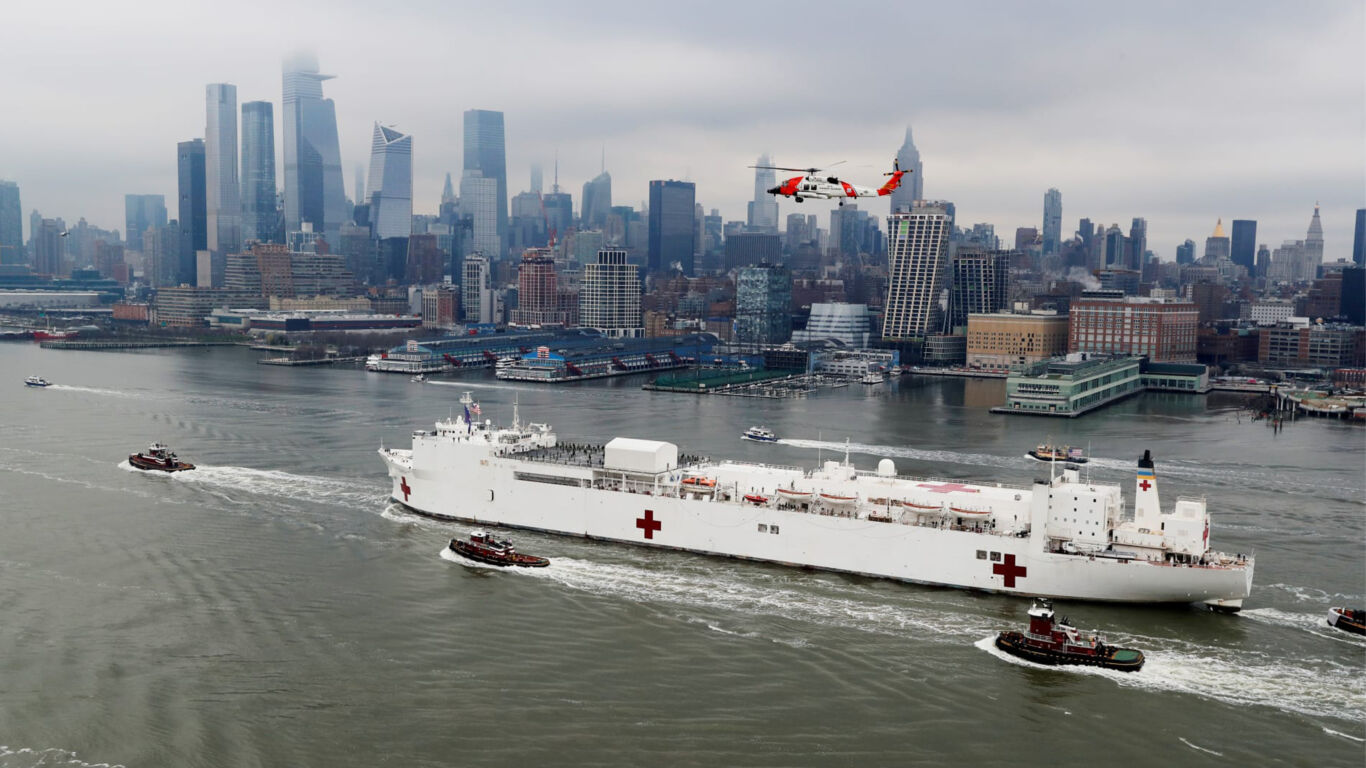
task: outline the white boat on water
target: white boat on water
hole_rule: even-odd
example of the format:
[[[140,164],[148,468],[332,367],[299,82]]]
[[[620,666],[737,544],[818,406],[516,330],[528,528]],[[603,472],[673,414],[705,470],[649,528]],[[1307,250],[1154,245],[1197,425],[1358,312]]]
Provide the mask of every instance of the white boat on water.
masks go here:
[[[25,385],[29,387],[45,387],[50,386],[51,382],[40,376],[29,376],[24,381]]]
[[[459,415],[413,433],[411,449],[380,448],[391,481],[391,499],[416,513],[436,518],[523,528],[603,540],[1009,594],[1134,603],[1203,603],[1218,610],[1237,611],[1251,590],[1254,558],[1210,548],[1210,518],[1204,498],[1180,498],[1165,511],[1160,504],[1154,462],[1146,451],[1137,466],[1130,508],[1119,486],[1082,479],[1076,467],[1052,463],[1049,475],[1028,485],[959,482],[902,476],[890,459],[881,459],[875,471],[860,471],[847,461],[827,461],[813,470],[737,461],[681,460],[678,447],[669,442],[619,437],[601,446],[561,446],[549,424],[522,424],[515,414],[510,427]]]
[[[762,442],[777,442],[778,439],[773,431],[763,426],[752,426],[742,435],[742,439],[746,440]]]
[[[861,383],[868,385],[875,385],[884,383],[886,380],[886,375],[879,371],[874,371],[870,370],[862,376]]]

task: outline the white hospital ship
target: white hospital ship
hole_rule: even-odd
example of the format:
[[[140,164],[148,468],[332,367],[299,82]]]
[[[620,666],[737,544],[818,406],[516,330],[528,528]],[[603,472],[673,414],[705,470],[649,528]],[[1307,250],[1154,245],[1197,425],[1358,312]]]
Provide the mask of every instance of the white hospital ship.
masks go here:
[[[1128,511],[1119,486],[1089,482],[1068,465],[1029,485],[963,483],[898,475],[892,460],[882,459],[874,472],[856,470],[848,461],[827,461],[813,470],[736,461],[682,460],[673,443],[619,437],[602,446],[561,443],[549,425],[514,422],[509,428],[473,419],[466,413],[413,433],[411,449],[381,448],[392,482],[392,498],[414,512],[436,518],[516,527],[590,538],[953,587],[1069,599],[1145,603],[1203,603],[1217,610],[1238,611],[1250,591],[1255,563],[1250,556],[1219,553],[1209,549],[1210,518],[1203,498],[1179,498],[1169,512],[1161,509],[1153,463],[1147,451],[1137,465],[1133,512]]]

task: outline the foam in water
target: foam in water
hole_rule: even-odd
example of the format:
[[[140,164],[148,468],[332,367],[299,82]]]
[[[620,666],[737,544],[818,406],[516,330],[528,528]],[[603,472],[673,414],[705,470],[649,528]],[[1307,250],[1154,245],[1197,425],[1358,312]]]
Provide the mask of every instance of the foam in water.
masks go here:
[[[255,494],[285,498],[299,501],[367,506],[382,500],[386,495],[371,486],[329,478],[294,474],[277,470],[266,470],[229,466],[212,466],[200,464],[195,470],[172,473],[150,473],[167,475],[175,481],[232,491],[244,491]]]
[[[1223,753],[1218,752],[1192,743],[1183,737],[1178,737],[1182,743],[1193,749],[1220,757],[1223,757]]]
[[[12,767],[65,766],[76,768],[124,768],[123,764],[111,764],[106,762],[90,763],[80,759],[76,752],[58,748],[35,749],[31,748],[12,748],[6,745],[0,745],[0,760],[6,768]]]

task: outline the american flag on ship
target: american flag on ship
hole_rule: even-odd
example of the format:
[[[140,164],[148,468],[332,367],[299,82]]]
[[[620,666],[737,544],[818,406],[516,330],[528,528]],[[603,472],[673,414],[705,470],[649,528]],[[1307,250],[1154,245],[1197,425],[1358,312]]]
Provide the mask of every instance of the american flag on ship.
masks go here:
[[[1081,448],[1074,447],[1069,449],[1068,454],[1069,458],[1081,458],[1083,453]]]
[[[475,415],[481,415],[481,409],[478,403],[471,403],[467,409],[470,414]]]

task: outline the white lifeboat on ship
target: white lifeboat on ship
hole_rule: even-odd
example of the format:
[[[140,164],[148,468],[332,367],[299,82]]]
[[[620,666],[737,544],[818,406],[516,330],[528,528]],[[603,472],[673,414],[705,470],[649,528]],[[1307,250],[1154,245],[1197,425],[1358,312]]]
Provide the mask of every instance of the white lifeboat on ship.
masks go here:
[[[810,491],[805,491],[794,489],[780,488],[776,490],[780,497],[789,500],[803,502],[810,501],[814,494]]]
[[[922,503],[910,500],[903,500],[898,503],[904,507],[920,513],[938,511],[942,509],[942,503]]]
[[[953,514],[961,517],[979,519],[989,516],[991,513],[991,509],[979,509],[968,507],[963,507],[951,505],[950,509]]]
[[[833,506],[842,507],[854,504],[857,500],[857,496],[846,496],[833,494],[821,493],[819,498],[825,503]]]

